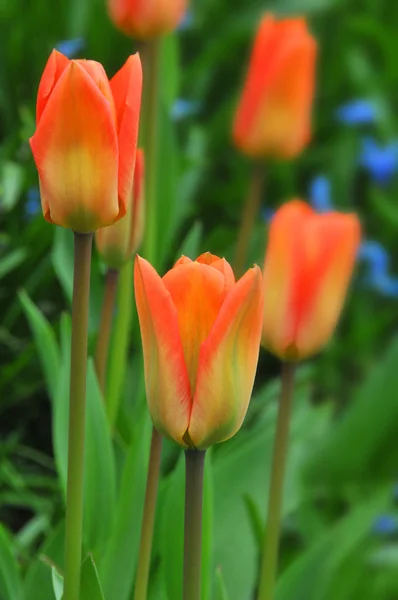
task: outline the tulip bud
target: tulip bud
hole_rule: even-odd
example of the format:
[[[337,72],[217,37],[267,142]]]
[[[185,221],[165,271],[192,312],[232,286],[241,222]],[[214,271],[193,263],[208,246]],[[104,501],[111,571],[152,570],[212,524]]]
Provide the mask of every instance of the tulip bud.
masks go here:
[[[132,186],[137,142],[142,83],[141,63],[138,54],[130,57],[120,71],[109,81],[102,66],[94,61],[70,60],[59,52],[53,51],[43,73],[38,92],[37,105],[36,132],[30,140],[31,147],[39,175],[42,207],[45,220],[83,234],[109,225],[126,214],[128,201]]]
[[[286,360],[300,360],[317,352],[326,344],[333,332],[341,312],[353,270],[360,241],[360,225],[356,215],[333,212],[317,214],[306,204],[299,200],[294,200],[282,206],[275,214],[271,222],[263,274],[264,290],[264,310],[263,343],[269,350]]]
[[[263,302],[261,273],[258,267],[251,269],[236,283],[230,266],[226,261],[207,253],[192,261],[184,256],[162,279],[147,261],[137,256],[135,266],[135,292],[143,346],[147,400],[154,425],[162,433],[184,447],[203,449],[232,437],[240,428],[248,407],[256,370],[261,335]]]
[[[137,151],[134,175],[134,182],[133,189],[131,193],[126,216],[120,219],[112,225],[97,230],[95,236],[97,248],[100,255],[103,260],[110,268],[119,269],[128,261],[137,250],[142,240],[144,224],[144,153],[142,149]]]
[[[268,14],[262,19],[256,37],[243,92],[236,113],[233,131],[235,144],[242,152],[254,158],[261,158],[272,156],[285,159],[293,157],[301,152],[310,139],[311,121],[311,109],[313,97],[316,43],[308,31],[304,18],[276,21],[273,16]]]
[[[155,37],[173,30],[177,27],[183,16],[186,9],[187,0],[108,0],[108,6],[110,17],[118,28],[127,35],[140,39],[145,39]]]

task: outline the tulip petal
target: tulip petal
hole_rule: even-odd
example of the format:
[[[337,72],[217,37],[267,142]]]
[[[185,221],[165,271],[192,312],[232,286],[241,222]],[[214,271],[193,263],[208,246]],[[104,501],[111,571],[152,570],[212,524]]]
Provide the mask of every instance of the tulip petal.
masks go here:
[[[36,126],[39,123],[41,116],[56,83],[63,72],[70,63],[69,59],[61,53],[56,50],[53,50],[48,60],[44,70],[39,84],[36,109]]]
[[[177,311],[180,336],[183,345],[184,355],[191,387],[192,398],[195,388],[200,349],[201,345],[209,335],[227,293],[224,276],[217,270],[207,265],[194,261],[176,266],[163,277],[164,284],[170,294]]]
[[[209,265],[218,270],[224,275],[225,279],[226,286],[228,290],[235,284],[235,277],[232,268],[228,262],[223,258],[219,258],[218,256],[214,255],[209,252],[205,252],[196,259],[196,263],[197,262]]]
[[[196,388],[188,432],[194,446],[202,449],[232,437],[240,427],[247,411],[255,376],[258,359],[262,324],[263,301],[261,272],[257,266],[245,274],[228,293],[210,334],[201,349],[200,354]]]
[[[179,332],[177,312],[171,297],[163,281],[152,266],[145,260],[136,256],[134,276],[136,301],[140,325],[143,348],[147,399],[150,412],[155,427],[165,435],[172,438],[181,445],[186,445],[183,439],[188,427],[189,418],[192,402],[189,380],[184,358],[183,349]]]
[[[44,216],[48,221],[84,233],[111,224],[120,214],[117,190],[118,149],[115,123],[109,103],[87,72],[75,60],[64,70],[48,101],[35,133],[30,142],[39,174]]]
[[[134,175],[134,168],[136,160],[142,88],[142,68],[140,58],[138,54],[130,56],[124,65],[115,75],[111,80],[110,84],[115,102],[118,128],[119,160],[119,196],[120,200],[126,207],[133,187]]]

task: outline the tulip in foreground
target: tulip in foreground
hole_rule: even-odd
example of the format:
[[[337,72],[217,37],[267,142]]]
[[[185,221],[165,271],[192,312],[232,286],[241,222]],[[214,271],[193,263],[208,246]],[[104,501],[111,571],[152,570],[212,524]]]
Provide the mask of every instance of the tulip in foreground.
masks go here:
[[[256,37],[246,80],[234,121],[233,134],[236,146],[244,153],[254,158],[262,158],[271,156],[284,159],[291,158],[300,153],[310,139],[311,125],[311,112],[314,90],[316,42],[308,31],[304,18],[288,19],[277,21],[268,13],[261,21]]]
[[[177,27],[183,16],[186,9],[187,0],[108,0],[108,7],[110,16],[117,27],[127,35],[140,39],[146,39],[158,36],[173,30]]]
[[[120,71],[109,81],[101,64],[94,61],[72,60],[54,50],[46,66],[39,86],[37,102],[36,131],[30,142],[39,175],[42,206],[44,216],[47,221],[71,229],[79,233],[86,233],[111,224],[126,214],[128,201],[132,189],[138,132],[142,82],[141,62],[138,54],[130,57]]]
[[[113,269],[120,269],[132,256],[137,250],[141,243],[143,234],[144,224],[144,153],[141,148],[137,152],[134,175],[134,183],[128,204],[126,216],[120,219],[114,224],[96,231],[96,242],[97,248],[101,257],[108,266]]]
[[[263,272],[264,292],[264,315],[263,342],[266,347],[285,360],[300,360],[317,352],[327,343],[335,328],[341,312],[353,270],[360,241],[360,225],[356,215],[333,212],[318,215],[304,201],[294,200],[280,207],[271,222]]]
[[[146,260],[137,256],[135,266],[135,292],[143,345],[146,387],[149,409],[155,426],[159,431],[185,448],[205,449],[211,445],[228,439],[239,430],[247,410],[255,376],[261,335],[263,302],[261,273],[258,267],[251,268],[236,283],[231,267],[225,260],[206,253],[194,261],[183,256],[162,279]]]

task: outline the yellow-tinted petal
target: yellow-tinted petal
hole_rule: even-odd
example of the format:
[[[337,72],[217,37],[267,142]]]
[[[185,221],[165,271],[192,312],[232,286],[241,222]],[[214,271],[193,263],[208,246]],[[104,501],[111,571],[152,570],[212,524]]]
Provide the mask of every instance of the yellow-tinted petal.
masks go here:
[[[140,325],[143,348],[146,388],[148,405],[154,425],[161,432],[181,445],[185,445],[183,438],[187,430],[192,402],[188,375],[184,359],[183,348],[179,332],[177,310],[163,281],[152,266],[145,260],[137,256],[135,262],[134,280],[136,301]]]
[[[194,396],[200,348],[210,332],[226,295],[225,278],[221,272],[207,265],[193,261],[173,267],[163,278],[163,282],[170,294],[177,311],[179,330],[190,382],[192,396]]]
[[[208,252],[206,252],[199,256],[196,260],[196,262],[206,264],[220,271],[224,276],[227,289],[230,289],[235,282],[235,277],[232,268],[225,258],[221,258]]]
[[[201,348],[196,388],[188,431],[189,436],[195,447],[204,449],[213,444],[230,438],[238,431],[246,414],[252,390],[257,366],[261,333],[263,301],[261,271],[256,267],[247,272],[228,293],[210,334]]]

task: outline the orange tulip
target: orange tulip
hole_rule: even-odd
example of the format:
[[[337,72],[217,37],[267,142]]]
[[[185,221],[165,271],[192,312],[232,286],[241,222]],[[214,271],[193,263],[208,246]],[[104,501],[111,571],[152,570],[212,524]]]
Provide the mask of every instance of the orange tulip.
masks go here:
[[[134,178],[134,184],[126,216],[120,219],[112,225],[97,230],[95,238],[98,251],[104,261],[110,268],[119,269],[126,263],[137,250],[142,241],[144,225],[144,153],[142,149],[137,151]]]
[[[147,400],[154,425],[162,433],[182,446],[202,449],[231,437],[239,430],[247,410],[253,385],[258,358],[262,323],[262,292],[261,273],[258,267],[251,269],[236,283],[230,264],[224,260],[207,253],[193,261],[183,256],[162,279],[147,261],[137,256],[135,266],[135,292],[143,346]]]
[[[109,81],[102,66],[95,61],[71,60],[54,50],[46,66],[39,86],[37,102],[36,132],[30,140],[31,147],[39,175],[42,206],[45,219],[52,223],[84,233],[109,225],[126,214],[128,199],[132,190],[138,131],[142,81],[141,63],[138,54],[130,57],[120,71]]]
[[[311,109],[313,97],[316,43],[308,31],[305,20],[301,18],[276,21],[272,15],[266,15],[261,21],[255,41],[245,85],[235,118],[233,133],[236,146],[244,153],[256,158],[272,156],[280,158],[291,158],[300,153],[310,139],[311,119]]]
[[[183,17],[187,4],[187,0],[108,0],[108,7],[110,16],[116,26],[127,35],[140,39],[152,38],[171,31],[175,29]]]
[[[335,212],[317,214],[306,204],[299,200],[294,200],[282,206],[276,213],[271,222],[263,274],[264,290],[264,313],[263,344],[282,359],[297,360],[305,358],[315,353],[323,347],[331,336],[340,315],[352,274],[360,239],[360,225],[357,217],[353,214],[343,214]]]

